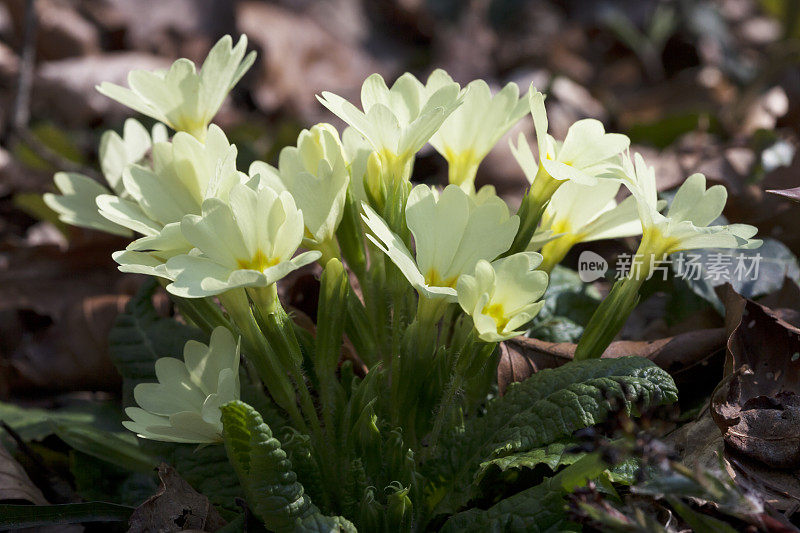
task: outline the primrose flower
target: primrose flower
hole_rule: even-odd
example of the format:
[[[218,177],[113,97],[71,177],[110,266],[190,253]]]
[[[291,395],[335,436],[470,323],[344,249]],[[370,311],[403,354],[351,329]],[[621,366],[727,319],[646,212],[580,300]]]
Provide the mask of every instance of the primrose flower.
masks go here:
[[[751,239],[758,229],[750,225],[740,224],[708,226],[722,214],[727,197],[727,190],[719,184],[708,189],[703,174],[695,174],[686,179],[677,192],[665,216],[659,212],[654,169],[646,164],[639,153],[633,157],[623,154],[620,177],[635,197],[642,228],[642,238],[627,276],[617,281],[606,298],[601,303],[586,326],[575,352],[575,359],[579,360],[600,357],[624,325],[639,300],[639,290],[656,264],[672,252],[702,248],[755,248],[761,245],[761,240]]]
[[[237,184],[249,181],[249,177],[235,168],[237,151],[235,146],[230,145],[224,133],[215,125],[210,125],[205,143],[184,132],[176,133],[171,142],[156,143],[153,147],[153,166],[131,165],[124,169],[122,180],[128,196],[101,195],[96,199],[100,214],[108,220],[145,235],[129,244],[125,251],[114,252],[113,256],[124,272],[142,273],[165,277],[164,271],[158,268],[171,256],[188,252],[192,247],[180,232],[180,223],[185,214],[200,214],[203,201],[209,198],[217,198],[226,201],[231,188]]]
[[[60,172],[55,174],[54,179],[55,184],[61,194],[45,193],[43,197],[46,205],[58,213],[60,221],[70,224],[124,236],[132,236],[132,231],[126,227],[106,219],[98,210],[95,198],[112,192],[123,196],[125,192],[121,179],[122,171],[127,165],[141,161],[152,147],[153,143],[165,141],[167,137],[163,124],[155,124],[151,135],[136,119],[126,119],[122,136],[112,131],[105,132],[101,138],[99,149],[100,166],[108,188],[89,177],[79,173],[69,172]]]
[[[537,139],[539,159],[537,164],[524,133],[520,133],[516,147],[511,143],[512,152],[530,183],[534,184],[539,174],[544,181],[549,178],[558,182],[569,180],[586,185],[595,184],[598,177],[619,166],[618,157],[630,144],[628,137],[622,134],[606,133],[602,123],[594,119],[579,120],[570,127],[563,142],[556,141],[548,132],[548,121],[544,104],[545,95],[531,87],[529,102]]]
[[[212,296],[240,287],[268,287],[291,272],[318,259],[321,252],[311,251],[292,257],[302,241],[304,228],[303,216],[288,191],[277,192],[268,187],[261,187],[256,191],[243,183],[232,188],[227,202],[214,197],[203,201],[202,215],[185,215],[180,225],[181,234],[195,247],[189,253],[171,257],[166,264],[166,270],[173,283],[167,286],[168,291],[180,297],[193,298]]]
[[[754,226],[739,224],[708,226],[722,214],[727,198],[727,191],[723,185],[716,185],[706,189],[706,178],[700,173],[689,176],[676,193],[666,215],[659,213],[656,193],[654,169],[646,165],[642,157],[637,153],[632,161],[627,155],[623,160],[624,182],[635,196],[643,231],[642,241],[637,252],[637,261],[646,261],[651,257],[659,260],[669,253],[701,248],[755,248],[761,245],[761,240],[751,239],[758,230]],[[649,264],[639,265],[648,270]]]
[[[514,83],[509,83],[499,92],[493,96],[486,82],[482,80],[474,80],[467,85],[462,104],[449,115],[439,129],[430,139],[430,144],[448,161],[449,173],[449,182],[460,186],[469,192],[474,190],[475,175],[480,164],[502,136],[516,123],[529,112],[530,107],[527,98],[519,99],[519,87]],[[440,71],[447,80],[452,81],[446,73]]]
[[[305,225],[305,241],[307,246],[326,248],[334,245],[335,232],[342,219],[349,181],[349,176],[337,131],[330,124],[319,124],[308,130],[303,130],[298,137],[297,146],[286,147],[281,150],[279,158],[279,171],[264,162],[257,161],[252,164],[248,173],[252,176],[259,175],[261,184],[278,191],[289,191],[302,212]]]
[[[353,197],[359,204],[368,200],[365,188],[366,184],[368,160],[373,151],[371,146],[357,130],[349,126],[343,131],[342,138],[342,148],[344,156],[348,166],[350,190]]]
[[[511,150],[531,185],[520,207],[521,228],[511,247],[511,253],[520,252],[529,246],[547,204],[561,185],[568,181],[584,185],[595,185],[599,177],[605,178],[619,167],[619,154],[629,146],[629,137],[620,134],[606,133],[601,122],[593,119],[579,120],[570,127],[563,142],[557,141],[547,133],[548,125],[543,94],[531,86],[529,101],[538,143],[539,159],[537,163],[523,132],[518,138],[517,147],[511,142]]]
[[[252,65],[255,59],[255,51],[245,56],[247,37],[242,35],[236,45],[232,47],[232,38],[227,34],[216,43],[209,53],[198,73],[193,62],[185,58],[177,59],[167,71],[132,70],[128,76],[129,89],[105,81],[96,88],[99,92],[141,113],[164,123],[178,131],[185,131],[200,140],[205,139],[206,129],[223,102],[228,93]]]
[[[480,205],[457,185],[448,185],[438,197],[432,189],[425,185],[418,185],[410,193],[405,211],[408,227],[413,235],[416,248],[416,259],[412,257],[403,242],[371,208],[365,204],[363,220],[375,235],[368,235],[369,239],[391,259],[422,297],[453,302],[457,300],[456,284],[460,275],[473,272],[478,261],[494,259],[507,250],[514,238],[519,224],[518,217],[510,215],[506,204],[498,197],[487,197]]]
[[[541,252],[545,259],[540,268],[548,272],[563,259],[569,250],[577,243],[625,237],[641,234],[642,230],[635,197],[631,195],[618,204],[615,198],[622,183],[615,180],[602,179],[593,185],[583,185],[568,181],[555,192],[546,208],[539,228],[532,241],[532,247],[537,246],[543,240],[550,241],[543,244]]]
[[[361,102],[363,111],[341,97],[329,92],[323,92],[319,101],[333,113],[354,128],[367,140],[378,155],[385,172],[389,172],[392,182],[408,180],[414,156],[440,127],[449,114],[460,104],[460,88],[455,82],[443,80],[444,71],[436,71],[429,78],[427,87],[409,73],[403,74],[389,89],[380,74],[369,75],[361,87]]]
[[[209,346],[191,339],[184,345],[184,361],[174,358],[159,358],[154,365],[158,383],[141,383],[134,388],[134,397],[139,407],[129,407],[125,411],[131,421],[124,421],[123,425],[143,438],[163,441],[185,443],[213,443],[223,441],[220,406],[240,398],[239,365],[239,345],[226,327],[217,327],[212,331]]]
[[[535,317],[545,303],[539,300],[547,289],[548,275],[540,270],[535,270],[542,260],[542,256],[534,252],[523,252],[490,262],[483,260],[478,261],[473,275],[467,274],[460,276],[457,285],[458,301],[463,310],[473,318],[473,322],[480,339],[486,342],[499,342],[524,334],[522,327]]]

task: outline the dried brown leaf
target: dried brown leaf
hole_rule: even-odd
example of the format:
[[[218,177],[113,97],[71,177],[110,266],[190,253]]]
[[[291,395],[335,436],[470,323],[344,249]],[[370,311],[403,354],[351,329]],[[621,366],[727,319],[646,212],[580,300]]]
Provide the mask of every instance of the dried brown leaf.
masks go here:
[[[726,324],[730,334],[727,344],[726,368],[725,377],[714,392],[711,404],[712,414],[730,449],[773,468],[800,469],[800,353],[800,329],[780,318],[779,313],[738,295],[728,285],[724,301],[727,307]]]
[[[225,522],[210,502],[207,497],[197,492],[169,465],[162,463],[157,468],[161,484],[157,493],[139,506],[132,514],[129,521],[129,533],[142,533],[155,531],[168,532],[193,530],[202,531],[215,531],[223,526]]]
[[[791,189],[787,189],[775,190],[776,189],[767,190],[766,192],[787,198],[796,202],[800,202],[800,187],[796,187]]]
[[[118,314],[122,312],[129,299],[127,295],[99,295],[85,298],[73,303],[59,320],[44,330],[30,332],[22,337],[15,349],[4,362],[8,370],[0,380],[8,391],[17,391],[30,389],[67,391],[82,390],[117,390],[121,378],[108,357],[108,336]]]
[[[23,468],[1,444],[0,446],[0,501],[24,501],[39,505],[48,505],[47,501],[39,488],[35,486]]]
[[[716,352],[724,347],[725,331],[721,328],[716,328],[689,332],[653,341],[621,341],[613,342],[603,355],[604,359],[634,355],[647,358],[675,376],[677,380],[689,369],[704,362]],[[559,366],[573,359],[576,345],[571,343],[553,343],[525,337],[517,337],[501,344],[501,357],[498,367],[498,384],[501,395],[509,383],[524,380],[540,370]]]
[[[257,106],[266,111],[287,110],[307,120],[330,119],[329,114],[324,114],[314,95],[326,90],[347,97],[355,97],[362,82],[370,73],[383,70],[362,49],[337,39],[324,27],[311,19],[277,5],[252,1],[237,2],[237,23],[239,31],[248,35],[260,54],[260,60],[253,70],[257,80],[254,96]]]

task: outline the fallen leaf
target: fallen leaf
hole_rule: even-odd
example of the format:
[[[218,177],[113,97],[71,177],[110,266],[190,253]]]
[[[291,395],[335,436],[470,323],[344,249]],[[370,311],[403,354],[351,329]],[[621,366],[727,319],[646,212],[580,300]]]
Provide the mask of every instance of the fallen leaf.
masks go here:
[[[235,32],[234,3],[226,0],[172,0],[168,2],[161,0],[138,0],[134,2],[123,0],[83,0],[82,12],[106,33],[106,38],[113,41],[113,48],[151,52],[162,56],[174,58],[186,57],[196,62],[202,60],[218,37],[227,34],[237,37]]]
[[[36,41],[37,57],[44,59],[56,59],[75,56],[92,55],[100,50],[100,36],[96,27],[80,15],[72,3],[55,0],[40,0],[35,3],[38,28]],[[23,33],[24,19],[27,2],[23,0],[7,0],[5,3],[10,13],[16,35],[20,37]]]
[[[225,522],[210,502],[207,497],[197,492],[169,465],[161,463],[157,469],[161,484],[157,493],[139,506],[132,514],[129,521],[129,533],[142,533],[155,531],[162,532],[184,531],[188,530],[207,531],[215,531],[223,526]]]
[[[664,441],[674,447],[679,456],[682,463],[696,471],[713,471],[720,468],[720,460],[719,455],[724,449],[723,439],[713,419],[707,405],[696,419],[681,426],[666,437]]]
[[[775,311],[738,296],[729,285],[725,297],[728,308],[726,324],[730,334],[727,344],[725,376],[712,395],[712,416],[720,429],[729,448],[773,468],[796,469],[800,467],[800,357],[800,329],[781,319]]]
[[[690,370],[705,362],[724,346],[726,336],[723,328],[714,328],[683,333],[675,336],[651,341],[617,341],[612,343],[603,354],[603,358],[613,358],[627,356],[638,356],[647,358],[673,375],[678,382],[683,374],[691,374]],[[501,356],[497,372],[499,389],[502,394],[509,383],[520,381],[543,369],[557,367],[573,359],[576,343],[554,343],[526,337],[517,337],[500,344]]]
[[[741,487],[757,495],[766,503],[779,510],[788,510],[797,509],[800,504],[800,477],[796,471],[777,469],[766,465],[762,462],[738,455],[725,453],[726,471],[734,480]]]
[[[325,119],[330,121],[330,114],[325,112],[314,96],[326,89],[349,99],[358,95],[362,81],[373,72],[381,71],[381,67],[360,49],[338,40],[321,25],[278,5],[251,1],[237,2],[237,16],[238,30],[250,37],[260,53],[259,60],[252,70],[258,81],[254,93],[255,102],[262,110],[273,111],[280,109],[302,117],[307,120]]]
[[[11,455],[5,447],[0,444],[0,501],[24,501],[39,505],[47,505],[47,501],[39,488],[35,486],[23,468]]]
[[[796,202],[800,202],[800,186],[795,188],[790,189],[774,190],[776,189],[767,190],[766,192],[787,198],[788,198]]]
[[[129,299],[128,295],[100,295],[85,298],[70,305],[60,319],[45,329],[24,334],[12,353],[8,354],[3,361],[6,370],[0,378],[1,388],[10,392],[34,389],[54,391],[97,390],[118,390],[121,380],[108,355],[108,336],[118,314],[122,312]]]

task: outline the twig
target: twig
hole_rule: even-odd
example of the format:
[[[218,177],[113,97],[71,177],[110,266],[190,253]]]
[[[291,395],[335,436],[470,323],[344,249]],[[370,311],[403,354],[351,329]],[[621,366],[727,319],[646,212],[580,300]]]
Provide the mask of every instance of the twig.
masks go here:
[[[45,464],[41,456],[29,447],[28,445],[17,432],[4,421],[0,419],[0,426],[15,442],[21,453],[28,458],[39,473],[40,481],[46,481],[47,485],[41,488],[45,494],[47,500],[54,503],[72,503],[80,500],[70,486],[68,482],[57,473]]]
[[[62,156],[43,143],[29,128],[31,97],[36,57],[36,39],[39,25],[36,9],[36,0],[26,0],[23,24],[23,39],[21,44],[19,70],[17,78],[17,88],[10,117],[2,136],[2,145],[9,146],[22,142],[42,159],[55,168],[73,172],[79,172],[98,179],[100,175],[93,170],[82,166]]]
[[[8,128],[3,138],[7,142],[15,133],[27,127],[30,116],[30,100],[36,56],[36,37],[38,26],[38,20],[35,6],[37,0],[27,0],[25,9],[23,25],[23,39],[21,47],[17,89]]]

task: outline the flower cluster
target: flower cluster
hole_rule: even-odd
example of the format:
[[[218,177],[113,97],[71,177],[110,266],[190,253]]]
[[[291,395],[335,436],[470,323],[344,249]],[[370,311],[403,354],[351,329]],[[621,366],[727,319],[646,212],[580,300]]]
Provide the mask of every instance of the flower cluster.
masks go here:
[[[361,88],[360,107],[325,91],[318,100],[349,126],[341,133],[325,122],[301,131],[294,146],[282,148],[276,166],[256,160],[245,173],[238,168],[238,150],[212,120],[231,89],[255,61],[243,36],[236,45],[226,36],[214,46],[201,68],[182,58],[164,72],[132,71],[127,88],[103,83],[100,92],[159,122],[149,132],[133,118],[126,121],[121,135],[110,131],[102,137],[99,154],[105,185],[77,173],[57,173],[54,180],[60,194],[45,194],[45,200],[64,222],[131,238],[127,247],[112,254],[121,271],[158,276],[186,318],[210,334],[210,344],[188,343],[182,360],[165,358],[155,365],[157,384],[140,384],[134,393],[141,408],[129,408],[126,427],[148,438],[185,442],[217,442],[221,436],[220,405],[238,399],[239,346],[272,398],[299,430],[321,435],[331,406],[316,407],[305,376],[309,363],[319,372],[320,401],[334,401],[344,393],[334,391],[341,340],[324,337],[345,330],[360,363],[387,385],[386,410],[403,398],[411,402],[433,402],[419,412],[436,413],[437,421],[403,411],[389,416],[412,439],[438,433],[459,387],[470,377],[463,368],[480,369],[498,343],[523,333],[542,307],[549,273],[576,243],[643,234],[637,258],[661,257],[676,251],[702,247],[753,247],[755,228],[742,225],[710,225],[721,213],[727,196],[722,185],[706,189],[703,175],[691,175],[678,191],[666,215],[657,197],[655,174],[638,153],[630,156],[627,136],[606,132],[602,123],[589,118],[573,123],[562,142],[549,134],[544,95],[533,87],[525,94],[512,82],[495,93],[484,80],[474,80],[463,87],[439,69],[424,82],[404,73],[391,87],[376,73]],[[510,148],[531,184],[516,214],[490,188],[474,189],[479,164],[508,131],[530,113],[536,137],[536,156],[523,133]],[[320,298],[336,312],[320,307],[315,342],[303,338],[278,299],[276,284],[293,271],[318,260],[331,289]],[[415,154],[428,143],[448,161],[447,186],[411,185]],[[627,293],[609,299],[603,317],[627,313],[641,283],[633,272]],[[593,357],[617,325],[600,319],[586,329]],[[441,376],[450,372],[448,379],[419,383],[408,376]]]

